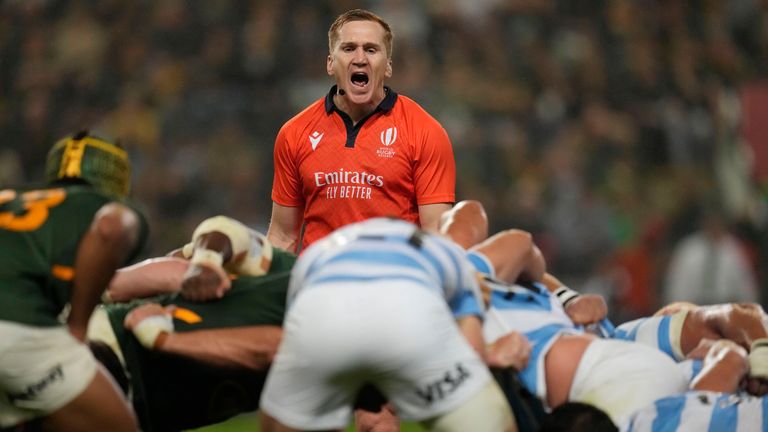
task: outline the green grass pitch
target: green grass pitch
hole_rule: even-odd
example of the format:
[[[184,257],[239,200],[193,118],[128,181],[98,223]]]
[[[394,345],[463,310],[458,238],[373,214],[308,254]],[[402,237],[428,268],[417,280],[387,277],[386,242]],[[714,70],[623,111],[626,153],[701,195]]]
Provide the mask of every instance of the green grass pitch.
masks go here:
[[[194,432],[256,432],[260,431],[258,418],[258,414],[245,414],[233,418],[225,422],[210,426],[194,430]],[[423,432],[426,430],[417,424],[411,423],[403,423],[401,426],[401,432]],[[354,428],[350,426],[347,428],[347,432],[354,432]]]

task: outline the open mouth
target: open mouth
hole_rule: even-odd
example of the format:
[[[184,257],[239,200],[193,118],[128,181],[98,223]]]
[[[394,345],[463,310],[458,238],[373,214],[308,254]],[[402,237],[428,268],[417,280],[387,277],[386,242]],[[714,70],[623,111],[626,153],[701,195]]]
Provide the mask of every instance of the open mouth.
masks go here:
[[[352,74],[351,79],[352,84],[356,86],[363,87],[369,82],[369,79],[367,74],[363,72],[356,72]]]

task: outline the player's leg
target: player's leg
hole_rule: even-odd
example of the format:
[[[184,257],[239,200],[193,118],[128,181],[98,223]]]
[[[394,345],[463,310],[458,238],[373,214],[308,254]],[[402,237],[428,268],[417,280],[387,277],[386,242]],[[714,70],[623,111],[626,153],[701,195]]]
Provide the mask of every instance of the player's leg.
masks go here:
[[[88,387],[73,400],[60,409],[48,416],[44,421],[45,426],[51,430],[74,431],[137,431],[138,425],[131,407],[121,394],[112,378],[100,367]]]
[[[430,292],[421,288],[393,286],[388,291],[393,301],[399,303],[398,321],[389,325],[393,340],[384,340],[370,349],[381,362],[374,383],[389,399],[402,420],[423,422],[435,430],[457,431],[464,430],[495,432],[513,430],[514,422],[510,407],[487,367],[478,354],[466,340],[442,299]]]
[[[89,349],[73,337],[64,327],[40,328],[5,322],[0,322],[0,350],[2,361],[0,365],[0,426],[9,426],[34,418],[40,418],[54,430],[103,430],[126,431],[138,429],[135,417],[129,405],[108,375],[100,369]]]
[[[357,432],[398,432],[400,429],[400,421],[392,405],[387,403],[382,406],[380,410],[376,411],[370,411],[363,409],[356,409],[354,413],[355,417],[355,427]]]
[[[345,428],[352,418],[352,405],[359,383],[350,374],[358,369],[360,360],[358,354],[361,344],[360,337],[368,333],[367,307],[374,299],[364,297],[369,294],[366,286],[346,286],[341,284],[332,286],[312,287],[298,295],[285,319],[283,338],[277,354],[268,374],[260,402],[261,412],[265,414],[264,429],[277,431],[290,430],[335,430]]]
[[[510,411],[505,397],[497,384],[493,379],[472,397],[457,408],[421,423],[431,431],[444,432],[481,431],[495,431],[516,432],[518,428],[514,417]]]

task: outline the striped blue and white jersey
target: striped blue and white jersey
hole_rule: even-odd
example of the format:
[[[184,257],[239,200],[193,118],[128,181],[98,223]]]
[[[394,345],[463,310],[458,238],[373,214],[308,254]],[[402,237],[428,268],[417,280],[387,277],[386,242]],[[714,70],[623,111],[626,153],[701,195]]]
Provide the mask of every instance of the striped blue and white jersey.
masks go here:
[[[622,432],[681,432],[700,431],[723,432],[768,432],[768,399],[746,395],[698,391],[690,391],[683,394],[660,399],[653,404],[635,412],[621,428]]]
[[[544,359],[552,344],[561,333],[583,333],[583,329],[572,322],[565,312],[559,300],[540,284],[535,284],[529,288],[516,285],[496,285],[491,281],[487,281],[493,289],[483,328],[484,338],[488,344],[511,331],[522,332],[530,342],[532,349],[527,367],[520,371],[518,375],[522,383],[529,391],[546,401],[546,387],[544,367]]]
[[[613,337],[618,339],[637,342],[660,350],[668,355],[676,361],[682,361],[685,357],[680,346],[680,337],[682,325],[685,318],[685,314],[675,314],[673,315],[644,317],[622,324],[616,328]]]
[[[703,359],[684,359],[684,360],[677,362],[678,369],[680,370],[690,384],[696,376],[703,370]]]
[[[446,300],[455,318],[469,315],[483,316],[482,300],[476,278],[476,273],[466,256],[466,252],[453,242],[438,236],[425,233],[409,222],[386,218],[374,218],[340,228],[328,236],[310,246],[298,259],[292,271],[288,294],[288,307],[302,291],[343,283],[387,282],[412,284],[434,292]]]

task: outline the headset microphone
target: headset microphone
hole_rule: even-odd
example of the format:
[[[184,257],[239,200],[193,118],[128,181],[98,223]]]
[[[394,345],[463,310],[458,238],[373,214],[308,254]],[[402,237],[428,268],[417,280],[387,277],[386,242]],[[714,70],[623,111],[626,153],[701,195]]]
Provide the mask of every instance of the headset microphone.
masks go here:
[[[338,93],[340,96],[344,96],[346,92],[345,91],[344,89],[340,89],[339,88]]]

